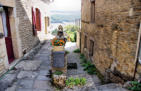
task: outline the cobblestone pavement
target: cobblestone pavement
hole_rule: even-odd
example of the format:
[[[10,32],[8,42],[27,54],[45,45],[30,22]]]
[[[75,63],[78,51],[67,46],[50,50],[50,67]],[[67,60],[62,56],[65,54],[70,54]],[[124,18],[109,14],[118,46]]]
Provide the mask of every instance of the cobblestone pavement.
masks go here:
[[[46,42],[42,47],[38,53],[36,54],[32,60],[24,60],[19,63],[16,67],[7,74],[6,74],[2,80],[0,80],[0,91],[54,91],[57,89],[51,85],[50,80],[47,76],[51,67],[50,62],[51,48],[50,43],[51,42],[47,41]],[[64,88],[63,91],[127,91],[119,86],[120,85],[115,84],[101,85],[100,81],[96,75],[91,76],[84,72],[83,69],[80,64],[79,54],[73,53],[73,50],[76,49],[76,45],[77,44],[68,42],[66,45],[66,49],[71,52],[68,55],[68,63],[77,63],[78,69],[74,69],[68,70],[68,77],[72,76],[75,77],[86,77],[87,79],[87,84],[83,87],[74,87],[74,89],[72,89]]]
[[[9,73],[4,76],[4,77],[0,82],[3,86],[3,88],[2,89],[0,85],[1,90],[0,91],[54,91],[54,89],[51,84],[50,82],[50,78],[47,77],[47,76],[49,73],[50,67],[51,69],[50,60],[51,48],[50,43],[48,40],[42,47],[38,53],[37,53],[33,59],[34,60],[24,60],[19,63],[15,68],[16,69],[9,72]],[[8,88],[5,90],[3,89]]]

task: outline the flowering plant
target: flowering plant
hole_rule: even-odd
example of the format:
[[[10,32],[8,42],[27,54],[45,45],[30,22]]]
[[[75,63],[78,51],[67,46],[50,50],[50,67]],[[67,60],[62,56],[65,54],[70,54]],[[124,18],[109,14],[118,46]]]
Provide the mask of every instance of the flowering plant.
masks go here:
[[[64,40],[54,39],[52,41],[52,45],[55,46],[64,46],[65,45],[65,41]]]

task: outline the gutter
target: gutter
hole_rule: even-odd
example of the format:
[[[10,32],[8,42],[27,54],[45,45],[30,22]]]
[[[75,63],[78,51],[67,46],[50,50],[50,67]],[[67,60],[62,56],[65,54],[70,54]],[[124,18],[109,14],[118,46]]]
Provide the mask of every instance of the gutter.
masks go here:
[[[133,80],[135,80],[136,72],[137,72],[138,60],[139,53],[139,49],[141,45],[141,22],[140,24],[139,33],[138,38],[137,47],[135,60],[136,61],[135,64],[135,68],[133,76]]]

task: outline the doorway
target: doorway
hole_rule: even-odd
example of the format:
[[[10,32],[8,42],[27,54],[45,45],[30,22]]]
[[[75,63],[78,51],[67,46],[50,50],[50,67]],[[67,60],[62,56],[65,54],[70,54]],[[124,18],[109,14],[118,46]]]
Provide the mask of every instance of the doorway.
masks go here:
[[[8,33],[7,34],[5,37],[6,48],[7,52],[8,60],[9,64],[13,62],[15,58],[14,55],[13,47],[12,40],[11,32],[10,23],[9,15],[10,15],[7,7],[4,7],[5,17],[5,19],[3,19],[3,24],[5,21],[5,24],[7,25],[3,26],[7,28],[7,32],[5,29],[4,31]]]

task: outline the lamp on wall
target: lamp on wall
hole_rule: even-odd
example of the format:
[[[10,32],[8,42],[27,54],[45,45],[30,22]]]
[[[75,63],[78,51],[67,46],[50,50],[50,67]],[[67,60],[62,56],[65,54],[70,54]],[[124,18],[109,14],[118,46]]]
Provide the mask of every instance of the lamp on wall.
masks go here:
[[[0,3],[0,13],[2,13],[4,9],[2,5]]]

